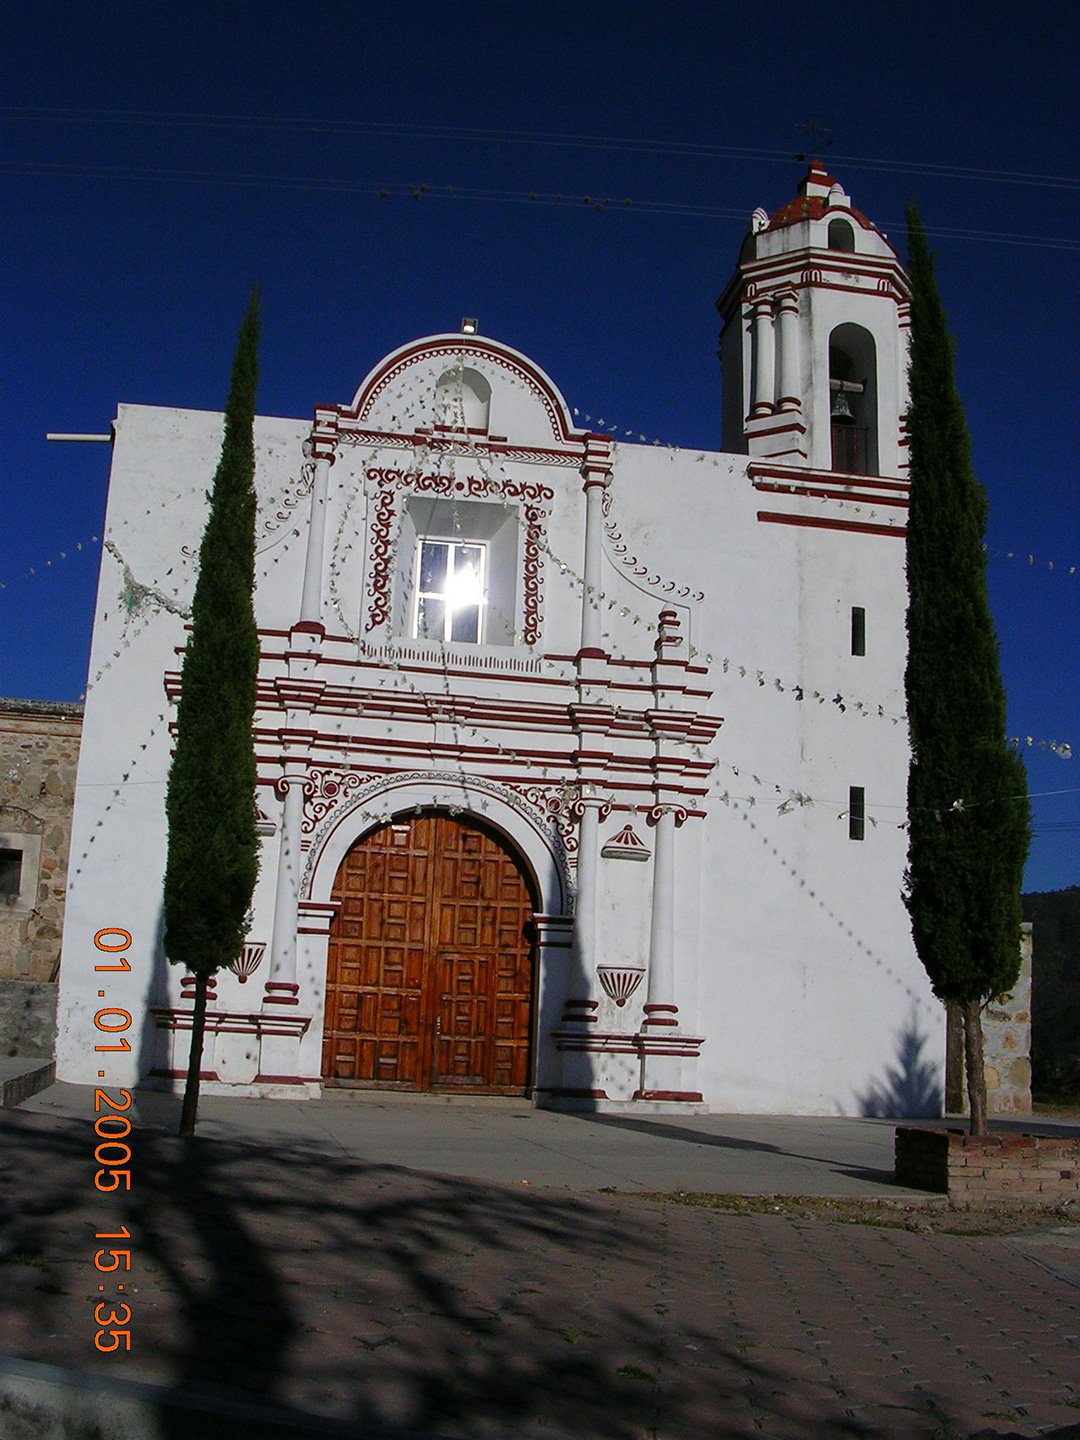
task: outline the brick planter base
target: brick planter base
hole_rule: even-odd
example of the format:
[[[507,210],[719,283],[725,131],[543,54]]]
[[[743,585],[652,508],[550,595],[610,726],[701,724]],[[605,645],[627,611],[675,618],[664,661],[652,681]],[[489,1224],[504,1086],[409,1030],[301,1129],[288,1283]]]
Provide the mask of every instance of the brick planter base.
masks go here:
[[[951,1204],[977,1208],[998,1204],[1025,1203],[1053,1205],[1068,1199],[1080,1200],[1080,1137],[1065,1138],[1009,1133],[976,1138],[963,1131],[897,1127],[895,1139],[895,1182],[902,1186],[948,1194]]]

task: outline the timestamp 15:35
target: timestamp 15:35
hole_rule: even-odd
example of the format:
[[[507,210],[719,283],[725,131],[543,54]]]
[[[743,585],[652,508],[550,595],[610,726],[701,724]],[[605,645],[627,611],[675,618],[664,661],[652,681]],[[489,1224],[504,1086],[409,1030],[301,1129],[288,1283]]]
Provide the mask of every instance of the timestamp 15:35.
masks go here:
[[[117,1096],[110,1095],[105,1088],[94,1088],[94,1128],[96,1142],[94,1156],[98,1166],[94,1179],[95,1190],[107,1195],[131,1191],[131,1121],[127,1114],[133,1100],[129,1090],[120,1088]],[[93,1342],[99,1352],[131,1351],[131,1305],[119,1296],[127,1295],[131,1268],[131,1249],[112,1246],[95,1249],[94,1271],[102,1277],[96,1288],[105,1297],[94,1304],[94,1321],[98,1328]],[[133,1023],[130,1011],[114,1005],[98,1009],[94,1016],[95,1031],[104,1038],[93,1047],[97,1056],[130,1052],[130,1045],[122,1033]],[[131,933],[121,927],[111,926],[98,931],[93,938],[96,949],[115,958],[113,963],[94,965],[95,973],[129,973],[132,967],[122,953],[132,945]],[[94,1241],[131,1241],[131,1234],[126,1224],[113,1229],[95,1231]],[[97,1070],[98,1079],[106,1080],[106,1070]],[[106,1000],[105,989],[97,990],[98,999]],[[117,1298],[105,1293],[114,1286]]]

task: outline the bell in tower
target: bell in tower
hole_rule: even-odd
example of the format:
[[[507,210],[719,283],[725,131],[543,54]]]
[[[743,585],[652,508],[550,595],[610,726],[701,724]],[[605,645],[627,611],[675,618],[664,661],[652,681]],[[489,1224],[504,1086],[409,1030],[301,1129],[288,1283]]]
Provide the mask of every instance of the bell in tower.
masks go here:
[[[724,322],[720,348],[723,389],[723,449],[774,462],[829,472],[903,477],[908,467],[901,421],[906,410],[908,285],[894,248],[876,226],[854,207],[840,183],[814,160],[801,183],[797,197],[771,215],[762,209],[755,210],[735,274],[717,304]]]

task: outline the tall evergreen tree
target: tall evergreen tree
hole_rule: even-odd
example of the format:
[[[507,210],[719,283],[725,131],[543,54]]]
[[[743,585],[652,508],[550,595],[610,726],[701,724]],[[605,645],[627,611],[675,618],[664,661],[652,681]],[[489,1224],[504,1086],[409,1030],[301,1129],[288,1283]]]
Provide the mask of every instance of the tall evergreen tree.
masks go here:
[[[986,497],[973,472],[966,421],[954,377],[953,348],[935,278],[933,260],[916,207],[907,210],[912,312],[909,429],[911,487],[907,547],[908,590],[906,691],[912,753],[908,787],[909,849],[906,898],[916,947],[939,999],[957,1003],[962,1019],[972,1134],[985,1134],[987,1122],[981,1015],[986,1000],[1011,988],[1020,964],[1020,885],[1031,832],[1024,763],[1006,741],[1005,704],[996,639],[987,594],[983,537],[987,514]]]
[[[240,956],[258,867],[256,772],[252,733],[259,649],[253,606],[256,501],[253,428],[258,371],[259,296],[254,290],[239,335],[226,410],[221,455],[209,497],[210,511],[201,544],[191,627],[182,670],[175,751],[167,791],[168,853],[164,887],[165,948],[168,959],[197,977],[190,1054],[179,1134],[193,1135],[197,1113],[208,978]]]

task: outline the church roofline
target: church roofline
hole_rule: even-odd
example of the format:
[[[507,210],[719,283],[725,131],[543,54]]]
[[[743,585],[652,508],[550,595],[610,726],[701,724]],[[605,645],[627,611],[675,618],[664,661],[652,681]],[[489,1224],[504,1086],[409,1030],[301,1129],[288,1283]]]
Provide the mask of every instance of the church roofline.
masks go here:
[[[456,355],[488,361],[523,380],[544,404],[552,430],[553,438],[562,443],[581,443],[589,433],[573,425],[569,406],[558,387],[542,368],[524,354],[501,342],[473,334],[444,333],[429,336],[408,342],[385,356],[363,380],[350,405],[317,407],[317,413],[333,413],[345,424],[367,421],[376,402],[390,384],[405,371],[427,359],[451,358]]]

